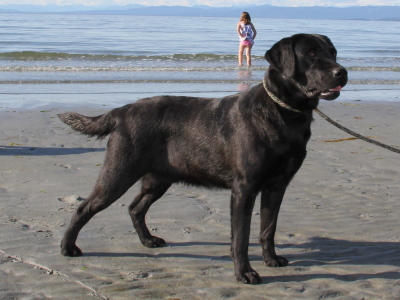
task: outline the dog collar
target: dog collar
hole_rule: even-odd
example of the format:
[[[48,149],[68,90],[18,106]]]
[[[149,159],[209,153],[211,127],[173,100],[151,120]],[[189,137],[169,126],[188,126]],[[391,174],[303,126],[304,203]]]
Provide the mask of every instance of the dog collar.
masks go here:
[[[302,111],[296,109],[290,106],[282,101],[278,98],[271,92],[268,89],[266,85],[266,81],[264,77],[263,82],[264,89],[265,89],[267,93],[273,101],[282,107],[290,111],[298,113],[302,113]]]

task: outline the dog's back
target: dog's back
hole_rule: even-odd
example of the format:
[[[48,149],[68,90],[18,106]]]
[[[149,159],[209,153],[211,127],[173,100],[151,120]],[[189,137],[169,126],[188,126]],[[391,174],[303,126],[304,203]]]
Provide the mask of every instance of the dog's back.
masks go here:
[[[59,118],[73,129],[87,135],[102,138],[111,134],[110,139],[115,140],[118,135],[118,141],[125,141],[125,144],[130,145],[130,154],[120,153],[128,157],[136,156],[137,164],[142,165],[146,172],[162,174],[174,182],[185,182],[191,184],[204,186],[230,188],[232,180],[232,168],[234,164],[235,151],[241,147],[237,143],[243,143],[243,138],[234,138],[238,131],[243,131],[243,112],[239,112],[238,106],[240,94],[221,99],[165,96],[142,99],[135,103],[116,108],[102,115],[92,117],[84,116],[74,112],[69,112],[59,115]]]

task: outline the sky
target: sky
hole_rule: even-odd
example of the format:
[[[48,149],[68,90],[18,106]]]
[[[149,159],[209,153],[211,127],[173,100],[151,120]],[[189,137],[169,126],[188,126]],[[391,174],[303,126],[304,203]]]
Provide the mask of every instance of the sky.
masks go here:
[[[45,5],[53,4],[56,5],[75,5],[98,6],[139,4],[151,6],[166,5],[195,6],[193,5],[207,5],[216,7],[241,5],[239,6],[254,5],[267,4],[279,6],[335,6],[339,7],[352,6],[359,6],[370,5],[385,6],[400,5],[399,0],[339,0],[335,1],[331,0],[0,0],[0,4],[22,4]]]

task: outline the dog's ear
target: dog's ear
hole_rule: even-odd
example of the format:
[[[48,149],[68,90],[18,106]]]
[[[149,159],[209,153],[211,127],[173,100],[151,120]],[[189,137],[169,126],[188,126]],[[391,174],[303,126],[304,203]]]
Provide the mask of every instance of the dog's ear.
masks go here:
[[[271,49],[266,52],[264,57],[270,64],[274,68],[287,77],[291,77],[294,75],[295,67],[295,60],[293,48],[293,37],[289,37],[281,40],[273,45]]]

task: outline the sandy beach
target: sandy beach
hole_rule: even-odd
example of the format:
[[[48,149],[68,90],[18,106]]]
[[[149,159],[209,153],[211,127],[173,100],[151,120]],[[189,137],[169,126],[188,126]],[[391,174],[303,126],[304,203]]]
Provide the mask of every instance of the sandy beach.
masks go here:
[[[243,285],[235,281],[232,262],[229,256],[230,236],[229,191],[215,191],[175,185],[149,210],[147,222],[152,231],[167,241],[166,248],[149,249],[142,246],[131,223],[127,208],[141,185],[136,184],[131,190],[109,208],[97,215],[82,230],[76,244],[85,252],[83,257],[69,258],[61,256],[59,245],[63,234],[78,203],[90,193],[103,162],[106,140],[101,141],[78,134],[58,120],[57,114],[70,110],[93,116],[107,111],[108,107],[65,107],[56,105],[30,110],[10,110],[3,108],[0,114],[0,277],[0,299],[167,299],[171,300],[240,299],[400,299],[400,158],[398,154],[351,137],[333,126],[315,114],[307,159],[288,188],[280,213],[276,238],[277,251],[291,262],[286,268],[268,268],[263,265],[258,237],[259,224],[258,200],[254,209],[249,253],[253,267],[262,277],[263,283],[257,286]],[[358,101],[321,102],[320,109],[335,120],[352,130],[381,142],[400,148],[400,102]]]

